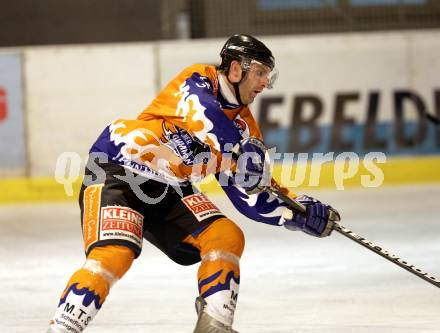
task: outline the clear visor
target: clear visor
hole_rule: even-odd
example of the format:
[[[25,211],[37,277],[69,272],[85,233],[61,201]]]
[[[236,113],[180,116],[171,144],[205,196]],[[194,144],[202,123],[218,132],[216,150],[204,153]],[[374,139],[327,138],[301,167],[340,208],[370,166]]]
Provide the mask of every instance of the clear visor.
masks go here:
[[[243,59],[242,64],[242,69],[247,72],[250,73],[256,77],[262,79],[267,80],[267,88],[272,89],[278,77],[278,71],[276,67],[272,69],[268,66],[256,60],[250,59]]]

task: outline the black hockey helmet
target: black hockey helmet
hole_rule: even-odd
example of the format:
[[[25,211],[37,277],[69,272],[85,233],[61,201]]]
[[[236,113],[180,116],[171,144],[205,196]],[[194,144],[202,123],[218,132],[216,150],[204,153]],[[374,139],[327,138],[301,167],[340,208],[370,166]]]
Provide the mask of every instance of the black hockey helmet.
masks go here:
[[[269,76],[269,81],[268,88],[271,89],[278,76],[278,72],[275,67],[275,58],[267,46],[254,37],[248,35],[236,34],[228,38],[220,53],[222,61],[218,69],[227,73],[228,73],[232,60],[237,60],[240,62],[243,73],[242,80],[251,67],[252,61],[255,61],[270,68],[271,72]],[[238,86],[234,88],[237,90]]]
[[[220,67],[223,70],[228,70],[231,60],[237,60],[250,59],[255,60],[267,66],[272,70],[275,66],[275,60],[270,49],[265,46],[262,42],[251,36],[242,34],[235,34],[226,41],[220,53],[222,60]]]

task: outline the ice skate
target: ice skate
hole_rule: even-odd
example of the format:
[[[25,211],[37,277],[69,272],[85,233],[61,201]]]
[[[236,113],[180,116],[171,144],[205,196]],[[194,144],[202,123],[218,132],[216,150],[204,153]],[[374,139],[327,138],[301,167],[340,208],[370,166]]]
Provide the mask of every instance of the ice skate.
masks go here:
[[[200,297],[196,297],[196,310],[198,315],[198,319],[193,333],[239,333],[231,328],[233,327],[228,326],[224,324],[212,317],[207,313],[203,311],[205,307],[206,302]]]

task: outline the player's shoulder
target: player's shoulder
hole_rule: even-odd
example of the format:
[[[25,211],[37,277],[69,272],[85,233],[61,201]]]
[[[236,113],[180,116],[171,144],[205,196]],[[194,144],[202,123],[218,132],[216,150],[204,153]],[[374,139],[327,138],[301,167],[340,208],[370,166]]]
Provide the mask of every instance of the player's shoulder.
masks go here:
[[[182,75],[189,77],[193,76],[195,74],[198,76],[202,76],[207,77],[212,80],[216,78],[217,74],[216,66],[207,64],[194,64],[190,66],[189,66],[183,70]]]

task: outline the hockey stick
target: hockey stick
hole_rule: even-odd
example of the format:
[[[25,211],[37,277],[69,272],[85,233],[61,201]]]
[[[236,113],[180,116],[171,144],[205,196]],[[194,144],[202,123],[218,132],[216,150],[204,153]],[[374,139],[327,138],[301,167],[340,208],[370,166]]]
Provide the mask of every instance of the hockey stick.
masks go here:
[[[427,272],[424,272],[418,268],[402,259],[400,257],[390,253],[379,246],[354,233],[354,232],[336,222],[334,224],[334,230],[370,250],[381,256],[404,269],[439,288],[440,288],[440,281]],[[268,192],[272,194],[290,206],[290,207],[298,212],[304,213],[306,211],[306,207],[299,202],[291,198],[277,189],[271,186],[264,189]],[[338,221],[337,217],[334,212],[330,211],[330,214],[334,213],[333,217],[335,221]]]

